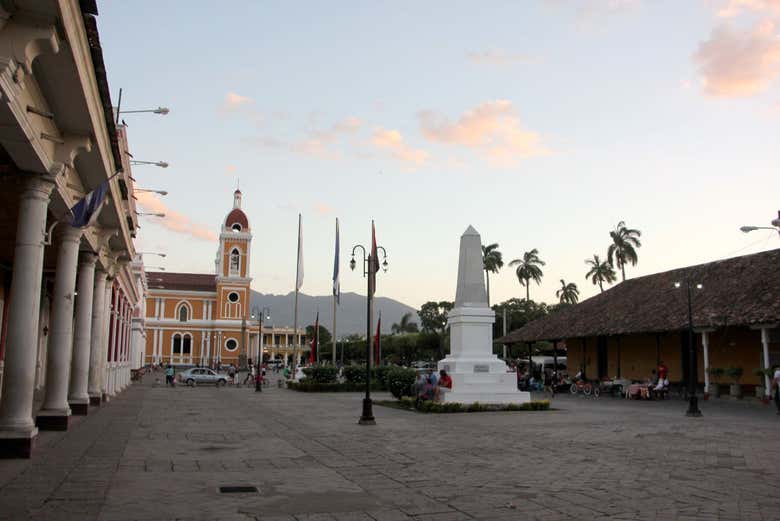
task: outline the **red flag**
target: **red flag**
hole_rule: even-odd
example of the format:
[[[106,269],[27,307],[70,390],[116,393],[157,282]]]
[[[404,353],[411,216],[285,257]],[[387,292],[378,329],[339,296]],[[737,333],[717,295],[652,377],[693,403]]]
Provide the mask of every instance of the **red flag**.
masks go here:
[[[318,336],[319,332],[318,319],[319,313],[317,312],[314,328],[314,332],[313,337],[310,344],[310,351],[309,360],[310,364],[314,364],[316,359],[317,350],[318,344]]]
[[[380,365],[380,342],[381,342],[380,338],[381,318],[381,311],[377,323],[376,334],[374,338],[374,365]]]

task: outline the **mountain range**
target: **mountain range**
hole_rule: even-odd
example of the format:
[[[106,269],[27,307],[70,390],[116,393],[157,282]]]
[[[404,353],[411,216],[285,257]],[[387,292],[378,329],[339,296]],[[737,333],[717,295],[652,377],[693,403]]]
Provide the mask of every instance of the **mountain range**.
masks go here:
[[[341,294],[337,315],[337,334],[339,338],[351,334],[366,335],[366,296],[350,292]],[[270,307],[270,320],[264,321],[279,327],[292,327],[294,320],[294,291],[284,295],[263,294],[252,290],[250,300],[252,308]],[[314,324],[317,311],[319,311],[319,323],[332,333],[333,301],[331,295],[323,296],[314,296],[298,293],[298,326],[303,327]],[[413,313],[412,321],[419,323],[419,318],[415,309],[396,300],[384,297],[374,298],[375,322],[381,310],[382,321],[381,326],[381,333],[390,333],[392,324],[400,322],[402,316],[406,313]]]

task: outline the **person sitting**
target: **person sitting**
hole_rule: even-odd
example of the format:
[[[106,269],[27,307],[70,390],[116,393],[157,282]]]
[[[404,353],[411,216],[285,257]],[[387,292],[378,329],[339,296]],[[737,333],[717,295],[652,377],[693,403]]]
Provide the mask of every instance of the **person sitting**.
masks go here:
[[[435,390],[435,401],[441,401],[444,393],[452,391],[452,380],[445,370],[441,370],[439,374],[439,378]]]
[[[418,393],[416,403],[416,407],[418,407],[421,401],[429,400],[433,400],[435,396],[436,392],[436,388],[432,376],[426,377],[426,382],[424,388]]]
[[[652,389],[652,394],[656,397],[660,398],[664,398],[668,393],[669,386],[669,382],[668,378],[662,378],[659,376],[658,382]]]
[[[424,389],[427,382],[427,377],[424,372],[420,372],[417,377],[413,385],[414,396],[418,396]]]

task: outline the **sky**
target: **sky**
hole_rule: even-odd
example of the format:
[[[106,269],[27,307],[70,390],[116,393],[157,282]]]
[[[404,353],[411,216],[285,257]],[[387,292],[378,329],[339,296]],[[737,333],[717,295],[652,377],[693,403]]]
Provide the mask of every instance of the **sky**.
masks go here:
[[[303,293],[330,294],[336,217],[341,222],[341,290],[365,294],[365,278],[347,267],[353,245],[370,245],[371,220],[375,220],[378,242],[387,249],[389,270],[379,276],[377,293],[417,307],[429,300],[454,300],[460,235],[473,224],[485,244],[498,243],[506,263],[535,247],[546,264],[541,285],[531,284],[531,299],[554,303],[561,279],[578,284],[583,299],[599,292],[585,277],[587,257],[606,254],[610,232],[620,220],[642,232],[638,266],[626,268],[629,277],[780,247],[780,237],[773,231],[739,232],[741,225],[769,226],[780,206],[780,0],[586,0],[334,2],[246,1],[107,1],[100,3],[99,28],[114,103],[121,87],[123,110],[170,107],[170,115],[124,114],[134,159],[170,162],[169,169],[138,165],[132,172],[140,188],[169,190],[168,197],[138,194],[142,209],[166,212],[165,219],[142,217],[137,249],[165,252],[166,259],[145,255],[147,267],[164,266],[168,271],[213,272],[219,229],[232,204],[232,191],[239,185],[253,235],[251,261],[254,290],[282,295],[294,290],[298,213],[302,213],[305,272]],[[512,268],[507,266],[491,278],[491,302],[526,296]]]

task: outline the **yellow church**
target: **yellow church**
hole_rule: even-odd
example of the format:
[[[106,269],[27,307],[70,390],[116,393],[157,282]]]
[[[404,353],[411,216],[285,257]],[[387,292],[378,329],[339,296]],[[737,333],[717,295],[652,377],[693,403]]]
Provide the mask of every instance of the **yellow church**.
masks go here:
[[[281,359],[286,362],[297,353],[300,357],[308,348],[304,330],[299,327],[297,334],[292,328],[272,326],[264,323],[261,337],[259,329],[259,319],[250,307],[250,258],[252,236],[248,218],[242,208],[242,192],[237,189],[234,194],[233,206],[221,226],[214,274],[159,272],[146,272],[147,285],[145,326],[146,338],[145,362],[149,364],[166,363],[177,365],[190,365],[213,366],[232,363],[241,367],[249,360]]]

